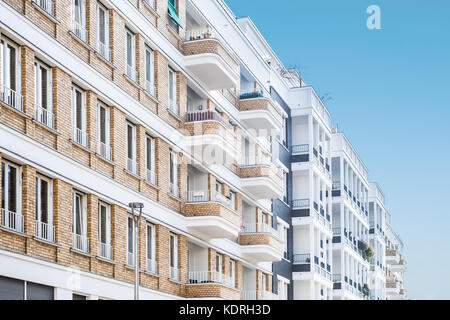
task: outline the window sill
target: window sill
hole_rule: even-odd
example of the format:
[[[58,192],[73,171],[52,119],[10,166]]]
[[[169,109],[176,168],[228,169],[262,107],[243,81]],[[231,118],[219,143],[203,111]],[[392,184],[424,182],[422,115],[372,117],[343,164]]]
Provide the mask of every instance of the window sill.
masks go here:
[[[92,254],[78,250],[74,248],[70,248],[70,251],[76,254],[91,258],[94,257]]]
[[[37,125],[41,127],[46,130],[55,135],[61,135],[61,133],[55,129],[48,126],[42,123],[36,119],[34,118],[32,118],[32,121]]]
[[[183,41],[183,40],[179,34],[178,35],[178,31],[173,29],[169,24],[166,24],[166,26],[168,30],[171,34],[177,38],[177,40],[182,41]]]
[[[96,260],[97,259],[103,262],[108,263],[112,265],[117,265],[118,263],[116,261],[105,258],[104,257],[96,256]]]
[[[62,247],[62,245],[57,243],[46,240],[35,236],[33,236],[32,239],[38,242],[42,242],[41,243],[56,247]]]
[[[52,15],[43,9],[33,1],[31,1],[32,5],[39,11],[51,20],[56,24],[60,24],[61,22]]]
[[[126,169],[124,169],[125,173],[126,173],[131,176],[137,179],[142,180],[142,178],[135,173],[130,171]]]
[[[168,278],[169,281],[180,285],[185,285],[185,283],[179,280],[174,279],[170,278]]]
[[[167,108],[168,113],[172,116],[177,120],[178,120],[178,121],[183,123],[184,122],[182,118],[177,114],[174,112],[169,108]]]
[[[109,164],[113,166],[117,166],[117,164],[111,160],[106,158],[102,156],[98,153],[95,153],[96,156],[101,160],[108,163]]]
[[[14,112],[23,117],[28,119],[32,119],[32,117],[28,115],[23,111],[21,111],[13,107],[2,101],[0,101],[0,105],[1,105]]]
[[[156,274],[146,271],[144,272],[143,273],[149,276],[156,277],[156,278],[160,278],[160,275]]]
[[[168,192],[169,197],[170,197],[175,200],[179,202],[183,202],[181,203],[185,202],[180,198],[174,195],[170,192]]]
[[[123,75],[127,81],[138,89],[141,89],[141,87],[137,81],[137,80],[132,79],[131,77],[124,73]]]
[[[87,147],[77,142],[72,139],[69,139],[73,145],[91,154],[95,154],[95,152],[94,152],[90,149],[88,148],[90,147]]]
[[[72,38],[78,42],[88,50],[96,52],[95,51],[90,45],[90,44],[86,42],[81,39],[71,31],[68,32]]]
[[[156,11],[156,9],[151,6],[144,1],[141,1],[144,3],[144,7],[146,7],[156,18],[160,18],[160,16]]]
[[[96,50],[94,50],[94,54],[101,60],[108,65],[111,69],[116,70],[117,68],[112,62],[107,59]]]
[[[155,91],[155,95],[154,95],[149,92],[144,88],[142,86],[142,89],[146,95],[147,94],[155,103],[160,104],[160,102],[157,98],[156,96],[156,92]]]
[[[151,187],[159,191],[160,190],[162,189],[159,187],[159,186],[148,181],[146,180],[148,179],[143,179],[144,182]]]
[[[32,238],[32,236],[28,234],[19,232],[14,230],[3,227],[0,227],[0,231],[1,229],[2,231],[17,235],[25,238]]]

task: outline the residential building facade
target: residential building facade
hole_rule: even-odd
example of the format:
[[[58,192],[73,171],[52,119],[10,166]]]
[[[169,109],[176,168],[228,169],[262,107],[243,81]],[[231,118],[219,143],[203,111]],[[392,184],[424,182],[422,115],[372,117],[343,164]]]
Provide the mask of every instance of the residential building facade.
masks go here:
[[[216,299],[250,300],[327,299],[340,298],[343,286],[337,289],[337,275],[351,279],[351,288],[370,287],[370,264],[362,258],[358,245],[380,240],[380,255],[384,256],[383,243],[391,250],[401,250],[399,239],[392,231],[389,239],[372,239],[369,231],[367,171],[359,159],[337,145],[346,139],[332,130],[330,113],[314,89],[306,84],[296,70],[285,68],[249,18],[237,19],[222,0],[1,0],[0,5],[0,158],[1,164],[0,299],[132,299],[137,253],[141,299]],[[144,203],[143,217],[137,226],[129,206],[132,201]],[[395,267],[385,276],[403,281]],[[333,228],[350,237],[338,243]],[[349,190],[334,198],[335,184]],[[377,284],[384,289],[382,276]]]

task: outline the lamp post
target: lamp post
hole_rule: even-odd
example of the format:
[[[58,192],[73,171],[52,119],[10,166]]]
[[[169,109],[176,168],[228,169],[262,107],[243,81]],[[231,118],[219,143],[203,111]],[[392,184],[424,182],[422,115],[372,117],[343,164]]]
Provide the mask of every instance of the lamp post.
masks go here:
[[[130,203],[129,206],[130,207],[132,211],[132,215],[135,226],[135,239],[134,243],[135,261],[134,265],[135,269],[135,283],[134,296],[134,300],[139,300],[139,250],[138,252],[139,245],[138,247],[139,239],[139,223],[142,216],[142,210],[144,206],[144,204],[142,203],[138,203],[134,202],[136,203]],[[134,209],[139,209],[139,213],[138,215],[134,213]]]

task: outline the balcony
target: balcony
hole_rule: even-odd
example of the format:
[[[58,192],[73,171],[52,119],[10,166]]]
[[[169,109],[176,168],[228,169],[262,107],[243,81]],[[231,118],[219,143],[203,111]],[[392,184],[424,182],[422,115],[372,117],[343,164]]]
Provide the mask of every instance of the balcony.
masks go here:
[[[86,236],[77,234],[73,234],[73,249],[76,251],[83,253],[89,253],[89,240]]]
[[[239,174],[241,178],[241,185],[243,189],[251,194],[258,199],[270,199],[282,197],[284,192],[283,177],[281,170],[276,167],[273,163],[270,163],[270,159],[258,161],[253,159],[245,158],[239,170]]]
[[[397,281],[390,281],[386,282],[386,295],[392,298],[398,298],[399,294],[400,296],[401,287],[401,283]]]
[[[391,264],[389,267],[392,272],[405,272],[406,270],[406,261],[402,259],[400,259],[399,263],[395,264]]]
[[[294,254],[293,259],[293,273],[311,273],[311,276],[315,274],[322,277],[325,280],[330,281],[332,280],[331,271],[331,266],[326,264],[326,268],[324,263],[319,263],[319,258],[314,256],[314,265],[311,260],[311,255],[308,253],[303,253],[301,254]],[[300,277],[298,280],[307,280]]]
[[[311,205],[310,199],[296,199],[292,201],[292,211],[293,209],[292,217],[297,218],[305,218],[310,217],[326,228],[326,229],[331,230],[331,216],[322,206],[315,202]]]
[[[3,85],[0,85],[0,102],[1,102],[17,110],[17,111],[24,112],[23,107],[23,97],[22,95],[7,87]]]
[[[239,237],[239,242],[242,247],[242,254],[248,258],[254,260],[261,262],[272,262],[279,261],[283,258],[284,248],[284,242],[280,233],[267,224],[263,223],[249,223],[243,224],[242,231]]]
[[[271,292],[265,291],[259,291],[253,290],[249,291],[247,290],[242,292],[242,300],[250,301],[263,300],[268,300],[266,301],[275,300],[280,300],[279,296]]]
[[[293,112],[292,116],[297,116],[297,113],[303,109],[307,109],[309,108],[314,110],[317,114],[323,121],[327,127],[331,127],[331,118],[330,114],[328,110],[314,89],[314,88],[309,86],[309,87],[296,88],[296,92],[298,93],[298,103],[300,107]]]
[[[3,228],[16,232],[20,233],[24,233],[24,219],[23,215],[10,211],[4,210],[6,209],[1,209],[2,217],[1,224],[2,228]]]
[[[317,150],[315,146],[311,148],[309,144],[298,144],[292,146],[292,154],[293,170],[295,171],[304,170],[304,166],[309,163],[313,164],[324,176],[324,178],[331,180],[331,169],[329,161],[324,155],[321,146]]]
[[[201,233],[212,239],[225,238],[230,239],[234,239],[238,237],[240,231],[241,219],[240,215],[236,212],[230,199],[215,191],[188,191],[188,197],[186,205],[187,224],[187,228]]]
[[[333,274],[332,277],[333,284],[333,288],[334,292],[340,295],[346,296],[351,299],[363,299],[368,300],[370,296],[370,291],[367,285],[363,285],[359,284],[355,281],[353,281],[346,276],[343,279],[341,274]]]
[[[38,221],[36,221],[36,237],[39,239],[50,242],[54,243],[56,238],[55,237],[55,227],[51,225]]]
[[[187,30],[186,37],[183,47],[185,58],[185,62],[186,68],[190,71],[199,79],[200,79],[209,90],[215,90],[231,88],[236,86],[240,80],[240,68],[239,64],[233,56],[225,48],[223,40],[219,38],[215,32],[209,28],[205,28],[197,30]]]
[[[257,130],[261,134],[265,134],[268,136],[278,135],[282,129],[283,123],[283,118],[281,114],[277,109],[273,101],[269,98],[265,97],[259,92],[243,92],[240,97],[239,108],[241,121],[249,128]]]
[[[233,300],[239,300],[240,296],[240,291],[236,287],[236,280],[231,277],[215,271],[189,271],[188,282],[186,286],[186,298],[208,298],[215,297]]]
[[[400,263],[401,258],[399,252],[396,250],[387,250],[386,253],[386,264],[391,265],[395,265]]]
[[[186,137],[186,146],[191,149],[191,153],[194,154],[197,159],[209,164],[221,164],[231,162],[235,162],[238,158],[237,140],[233,126],[223,120],[218,112],[210,110],[187,112],[185,128],[189,136]]]

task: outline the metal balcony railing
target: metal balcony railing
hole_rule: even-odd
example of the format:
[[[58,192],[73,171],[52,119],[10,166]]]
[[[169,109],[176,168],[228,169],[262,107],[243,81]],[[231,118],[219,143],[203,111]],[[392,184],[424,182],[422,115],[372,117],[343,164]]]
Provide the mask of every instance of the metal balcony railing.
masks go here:
[[[309,153],[309,144],[304,144],[300,145],[293,145],[292,148],[292,154],[295,155],[305,154]]]
[[[100,55],[108,61],[111,61],[111,49],[105,44],[100,41],[98,41],[97,44],[97,50]]]
[[[150,93],[151,96],[155,97],[156,95],[156,87],[154,83],[155,82],[153,82],[146,80],[145,83],[145,90],[149,93]]]
[[[137,162],[133,159],[127,158],[127,171],[128,171],[134,174],[137,174]]]
[[[264,223],[244,223],[242,226],[242,233],[247,233],[251,234],[260,233],[267,233],[271,234],[277,238],[281,240],[282,239],[282,235],[281,235],[279,230],[276,230],[269,225]]]
[[[169,110],[173,113],[177,115],[178,115],[179,111],[179,107],[178,103],[174,100],[171,99],[169,102]]]
[[[23,97],[22,95],[7,87],[3,85],[0,85],[0,101],[4,103],[21,112],[23,112]]]
[[[157,176],[156,172],[153,171],[149,169],[147,169],[147,174],[146,181],[152,185],[156,186],[157,184]]]
[[[134,67],[127,64],[126,67],[126,74],[129,78],[135,82],[137,82],[137,72],[135,68]]]
[[[88,42],[88,32],[86,29],[86,28],[76,21],[72,21],[72,31],[74,35],[87,44]]]
[[[152,274],[156,275],[158,274],[157,267],[157,261],[156,261],[152,259],[147,259],[147,269],[146,267],[147,272]]]
[[[55,241],[55,227],[52,225],[47,224],[39,221],[36,221],[36,237],[43,240],[54,243]]]
[[[98,253],[99,257],[109,260],[112,260],[113,258],[113,250],[112,245],[99,242],[98,246]]]
[[[112,160],[112,150],[110,146],[100,141],[98,141],[98,152],[100,156],[108,160]]]
[[[311,256],[308,252],[308,254],[294,254],[293,259],[293,263],[296,264],[310,264],[311,262]]]
[[[178,185],[171,183],[170,184],[170,193],[174,196],[178,198],[179,196],[179,190]]]
[[[128,266],[133,267],[135,266],[135,260],[134,256],[135,257],[134,253],[131,252],[127,252],[127,262],[126,262]]]
[[[225,122],[218,112],[214,110],[204,110],[200,111],[189,111],[186,115],[186,123],[198,122],[207,121],[217,121],[219,122],[226,127],[226,128],[231,129],[232,127],[229,123]]]
[[[223,274],[219,272],[213,271],[192,271],[190,272],[189,273],[189,277],[188,284],[212,284],[216,283],[225,285],[231,287],[235,287],[235,284],[234,279],[229,276]]]
[[[310,208],[310,199],[296,199],[292,201],[292,206],[293,210],[308,209]]]
[[[37,121],[52,129],[54,129],[54,114],[48,110],[41,107],[37,105],[35,105],[35,117]]]
[[[215,38],[216,36],[215,32],[210,28],[208,27],[198,29],[194,30],[187,30],[185,40],[187,41],[191,41],[198,40]]]
[[[232,201],[231,200],[215,190],[211,191],[188,191],[188,203],[212,202],[218,202],[231,209],[234,210]]]
[[[73,139],[74,141],[82,146],[87,148],[88,146],[88,134],[85,132],[77,128],[73,128]]]
[[[24,217],[20,214],[10,211],[4,210],[6,209],[1,209],[2,215],[2,227],[6,228],[7,229],[21,233],[25,232],[24,231]]]
[[[47,13],[53,16],[54,16],[54,5],[52,0],[33,0],[34,3]]]
[[[73,234],[73,249],[84,253],[88,253],[89,251],[89,239],[85,236],[77,234]]]

